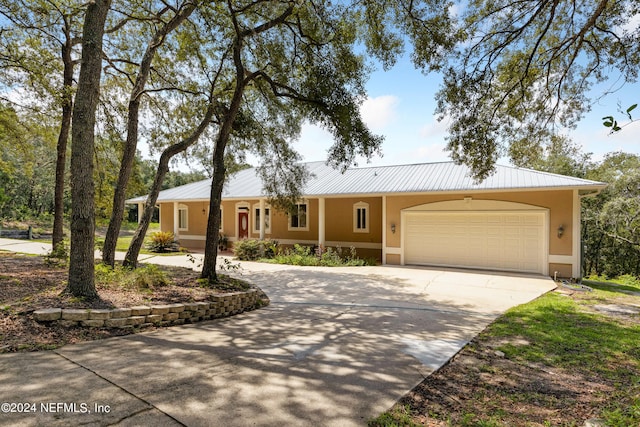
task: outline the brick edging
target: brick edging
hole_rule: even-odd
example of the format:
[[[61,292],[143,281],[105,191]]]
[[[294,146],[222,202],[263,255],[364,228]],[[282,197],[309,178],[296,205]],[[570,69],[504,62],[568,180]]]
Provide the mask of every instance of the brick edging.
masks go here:
[[[103,309],[69,309],[53,308],[37,310],[32,313],[36,322],[46,323],[54,322],[66,326],[102,327],[123,328],[145,327],[153,325],[160,326],[168,326],[185,324],[225,317],[252,310],[258,307],[259,293],[258,288],[247,291],[212,295],[210,301],[158,305],[138,306],[127,308]]]

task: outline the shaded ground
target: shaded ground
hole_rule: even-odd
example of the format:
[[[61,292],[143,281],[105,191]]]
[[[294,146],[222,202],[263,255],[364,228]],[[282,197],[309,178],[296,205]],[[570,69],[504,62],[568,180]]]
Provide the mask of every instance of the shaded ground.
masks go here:
[[[184,302],[207,301],[212,294],[240,289],[235,287],[238,281],[223,283],[218,287],[203,287],[196,281],[197,273],[189,269],[176,267],[157,267],[170,280],[169,284],[152,286],[146,283],[131,284],[124,286],[114,283],[95,284],[101,299],[90,301],[85,301],[64,293],[67,277],[67,269],[45,265],[44,257],[0,252],[0,353],[20,351],[33,351],[56,348],[68,343],[74,343],[130,334],[132,332],[114,328],[100,328],[66,327],[58,325],[43,325],[33,319],[33,311],[44,308],[105,308],[128,307],[139,305]]]
[[[578,371],[569,371],[519,363],[497,354],[491,339],[484,340],[480,338],[471,343],[447,365],[429,377],[399,401],[399,405],[408,405],[414,416],[413,421],[419,424],[434,427],[457,425],[516,426],[581,426],[585,420],[599,417],[602,406],[606,404],[606,395],[615,391],[615,386],[607,378],[586,376]]]
[[[528,305],[538,307],[530,309],[517,309],[519,314],[503,316],[491,325],[438,371],[432,374],[399,401],[392,410],[370,425],[424,425],[432,427],[455,426],[583,426],[586,420],[602,422],[588,425],[619,426],[640,425],[640,328],[640,295],[636,288],[603,284],[597,292],[577,292],[561,288]]]

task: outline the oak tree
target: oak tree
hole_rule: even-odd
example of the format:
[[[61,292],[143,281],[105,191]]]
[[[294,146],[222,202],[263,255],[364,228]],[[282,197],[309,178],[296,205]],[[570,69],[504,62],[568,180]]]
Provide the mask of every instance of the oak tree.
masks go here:
[[[448,61],[442,87],[437,95],[439,119],[449,121],[448,145],[454,160],[468,164],[477,178],[487,177],[499,157],[507,155],[517,162],[518,157],[547,143],[550,137],[561,130],[573,127],[593,103],[589,90],[597,84],[612,78],[611,87],[637,80],[640,61],[640,29],[637,19],[640,7],[636,0],[601,0],[586,2],[555,0],[518,1],[508,0],[472,0],[467,3],[459,18],[465,37]]]

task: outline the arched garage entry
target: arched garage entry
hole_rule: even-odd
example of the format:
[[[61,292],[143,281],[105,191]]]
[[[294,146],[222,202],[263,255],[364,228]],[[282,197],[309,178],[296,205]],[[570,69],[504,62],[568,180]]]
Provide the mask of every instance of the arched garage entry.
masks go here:
[[[548,209],[525,204],[492,200],[473,200],[468,197],[463,200],[430,203],[405,209],[401,211],[402,232],[401,239],[402,255],[401,264],[408,264],[459,267],[532,273],[548,275],[548,257],[549,213]]]

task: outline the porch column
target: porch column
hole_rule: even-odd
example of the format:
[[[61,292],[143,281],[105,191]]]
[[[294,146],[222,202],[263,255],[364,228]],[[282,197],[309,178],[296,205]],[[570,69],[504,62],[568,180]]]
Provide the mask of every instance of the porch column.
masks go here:
[[[582,246],[581,223],[581,199],[579,194],[579,190],[575,189],[573,192],[573,209],[572,250],[573,259],[572,274],[572,278],[582,278]]]
[[[175,238],[178,239],[179,237],[179,210],[178,206],[179,206],[178,202],[174,202],[173,205],[173,230]]]
[[[318,245],[324,248],[325,246],[325,198],[319,198],[318,201],[319,201],[318,220],[319,221],[318,226]]]
[[[265,238],[266,219],[265,210],[265,201],[264,199],[260,199],[259,208],[259,217],[260,221],[259,224],[260,240],[264,240]]]
[[[140,224],[142,217],[144,209],[144,204],[140,202],[137,205],[137,210],[138,214],[137,216],[138,224]]]
[[[382,196],[382,255],[381,253],[382,259],[382,264],[385,265],[387,264],[386,254],[387,236],[387,218],[386,205],[387,199],[386,201],[386,196]]]

